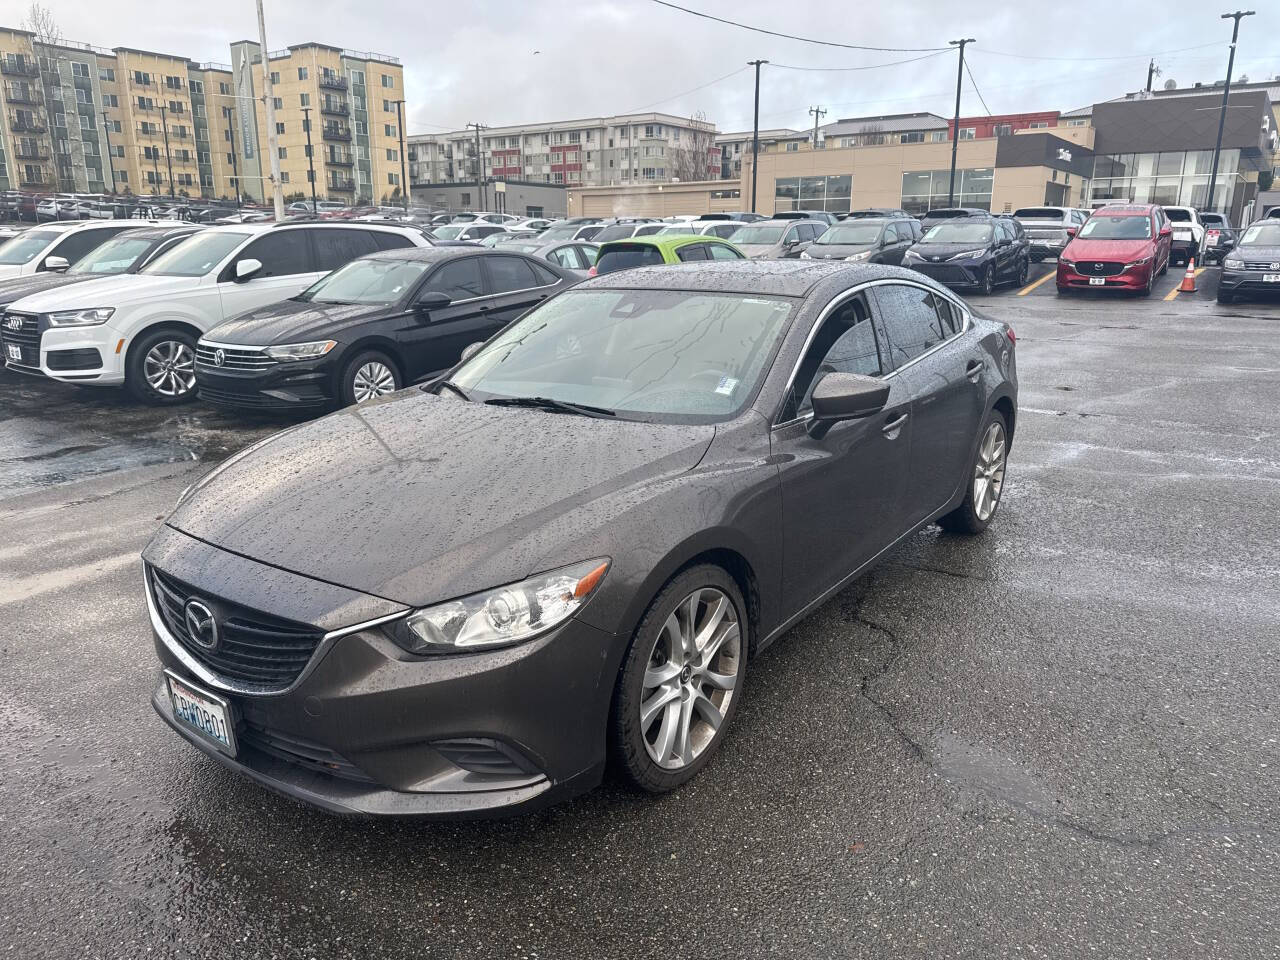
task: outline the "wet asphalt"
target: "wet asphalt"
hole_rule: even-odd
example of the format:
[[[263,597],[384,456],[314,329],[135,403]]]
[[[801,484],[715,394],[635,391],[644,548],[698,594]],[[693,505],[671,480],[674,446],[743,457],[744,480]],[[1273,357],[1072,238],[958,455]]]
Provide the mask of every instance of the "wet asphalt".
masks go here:
[[[756,660],[733,732],[707,772],[676,794],[655,800],[610,787],[523,820],[455,825],[369,823],[336,819],[266,793],[205,759],[159,723],[148,702],[156,670],[140,587],[139,552],[180,491],[208,466],[275,428],[193,405],[177,412],[142,409],[116,393],[76,390],[0,373],[0,879],[0,942],[12,957],[505,957],[1272,957],[1280,955],[1280,655],[1280,303],[1216,305],[1208,272],[1200,293],[1171,300],[1053,296],[1052,281],[1023,297],[1010,290],[974,303],[1016,327],[1022,394],[1006,492],[996,524],[977,540],[926,530]]]

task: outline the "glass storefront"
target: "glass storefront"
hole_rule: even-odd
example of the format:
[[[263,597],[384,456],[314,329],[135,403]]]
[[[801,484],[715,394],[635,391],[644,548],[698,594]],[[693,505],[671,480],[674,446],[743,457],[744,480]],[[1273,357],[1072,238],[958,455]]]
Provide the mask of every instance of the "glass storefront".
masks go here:
[[[775,182],[775,212],[795,210],[813,210],[837,213],[846,213],[850,211],[851,185],[852,175],[779,178]]]
[[[931,209],[948,206],[950,177],[950,168],[941,170],[905,171],[902,175],[902,209],[913,214],[924,213]],[[956,192],[953,205],[990,210],[993,179],[993,168],[972,168],[956,170]]]
[[[1206,207],[1213,154],[1212,150],[1140,153],[1095,157],[1091,200],[1128,200],[1139,203],[1186,206],[1202,209]],[[1231,209],[1237,187],[1243,180],[1239,173],[1240,153],[1239,149],[1223,149],[1220,155],[1214,199],[1214,207],[1221,212]]]

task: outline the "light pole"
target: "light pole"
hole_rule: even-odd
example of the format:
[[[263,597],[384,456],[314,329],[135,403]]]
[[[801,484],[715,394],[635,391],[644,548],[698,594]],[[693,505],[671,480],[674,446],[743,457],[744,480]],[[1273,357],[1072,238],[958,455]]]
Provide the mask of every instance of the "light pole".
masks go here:
[[[751,212],[757,213],[758,149],[759,145],[758,132],[760,85],[760,67],[769,61],[757,59],[748,63],[755,67],[755,84],[753,122],[752,156]]]
[[[222,110],[228,124],[228,132],[230,144],[230,153],[233,170],[233,178],[236,194],[236,202],[237,210],[241,208],[242,204],[238,172],[238,167],[234,128],[234,113],[231,107],[223,107]]]
[[[959,53],[955,107],[952,134],[952,148],[950,170],[948,201],[948,206],[954,206],[955,182],[957,159],[961,97],[961,89],[964,66],[964,50],[966,45],[975,41],[972,37],[948,42],[959,47]]]
[[[397,112],[401,169],[401,193],[404,208],[407,214],[409,184],[407,174],[407,166],[405,148],[404,123],[402,109],[405,105],[405,100],[392,101],[396,104]]]
[[[102,113],[109,165],[111,177],[111,192],[114,196],[117,192],[115,187],[114,172],[114,165],[112,149],[110,139],[110,124],[108,118],[107,111],[103,110]]]
[[[1243,17],[1254,15],[1254,11],[1238,11],[1221,15],[1221,19],[1233,19],[1233,32],[1230,46],[1229,59],[1220,113],[1219,123],[1212,164],[1205,209],[1212,211],[1226,114],[1230,92],[1231,80],[1240,22]]]
[[[318,215],[318,208],[316,196],[316,185],[314,173],[313,150],[310,129],[309,115],[311,108],[303,106],[304,120],[304,130],[306,134],[306,150],[309,167],[309,176],[311,187],[311,194],[313,210],[313,216]]]
[[[278,143],[276,130],[275,111],[262,0],[257,0],[256,4],[263,75],[263,96],[267,125],[267,137],[273,198],[273,207],[274,217],[277,222],[284,221],[284,208]]]
[[[171,198],[175,197],[171,155],[167,133],[167,121],[166,117],[167,107],[160,104],[159,109],[161,113],[162,121],[162,126],[165,148],[167,169],[169,182],[169,194]]]

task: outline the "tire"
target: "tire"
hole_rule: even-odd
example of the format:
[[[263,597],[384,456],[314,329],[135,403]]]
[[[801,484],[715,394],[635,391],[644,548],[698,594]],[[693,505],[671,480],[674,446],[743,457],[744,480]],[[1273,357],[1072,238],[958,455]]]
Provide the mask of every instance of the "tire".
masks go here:
[[[1016,285],[1019,289],[1026,286],[1029,276],[1030,258],[1023,260],[1018,275]]]
[[[141,402],[156,406],[170,406],[192,401],[196,398],[195,361],[196,337],[180,329],[170,327],[150,330],[134,342],[129,351],[126,362],[125,385],[130,394]]]
[[[960,534],[975,535],[984,531],[993,519],[998,508],[1007,466],[1008,438],[1008,425],[1003,413],[993,409],[986,418],[979,434],[972,467],[969,471],[965,496],[960,505],[937,521],[944,530]],[[980,488],[979,480],[987,480],[986,486]],[[981,507],[975,501],[978,496],[982,496]]]
[[[1073,291],[1071,287],[1062,285],[1057,285],[1057,292],[1060,297],[1067,297],[1072,295]]]
[[[609,723],[611,760],[621,778],[630,786],[651,793],[666,793],[689,781],[706,766],[724,739],[742,698],[749,647],[750,628],[742,595],[734,579],[719,566],[701,564],[682,571],[661,589],[636,628],[616,685]],[[709,660],[702,651],[687,657],[681,636],[688,640],[687,624],[691,598],[695,598],[692,641],[696,648],[699,631],[714,628],[707,642],[717,642]]]
[[[994,273],[994,268],[989,262],[984,269],[982,279],[979,290],[984,296],[990,296],[993,292],[995,284]]]
[[[1158,276],[1162,277],[1166,275],[1168,271],[1169,263],[1170,258],[1166,258],[1165,262],[1158,272]]]
[[[395,362],[383,352],[372,350],[365,350],[353,357],[342,369],[338,386],[338,393],[344,406],[352,405],[392,393],[403,385],[403,379]]]
[[[1155,275],[1154,271],[1149,272],[1148,279],[1143,288],[1138,291],[1138,295],[1142,297],[1149,297],[1152,292],[1154,283]]]

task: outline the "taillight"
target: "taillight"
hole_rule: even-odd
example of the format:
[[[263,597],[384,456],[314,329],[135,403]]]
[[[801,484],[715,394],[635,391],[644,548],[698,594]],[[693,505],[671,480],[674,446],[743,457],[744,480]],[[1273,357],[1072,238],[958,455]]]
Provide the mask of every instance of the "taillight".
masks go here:
[[[1006,335],[1011,344],[1012,345],[1016,345],[1017,340],[1016,335],[1012,327],[1006,325]]]

